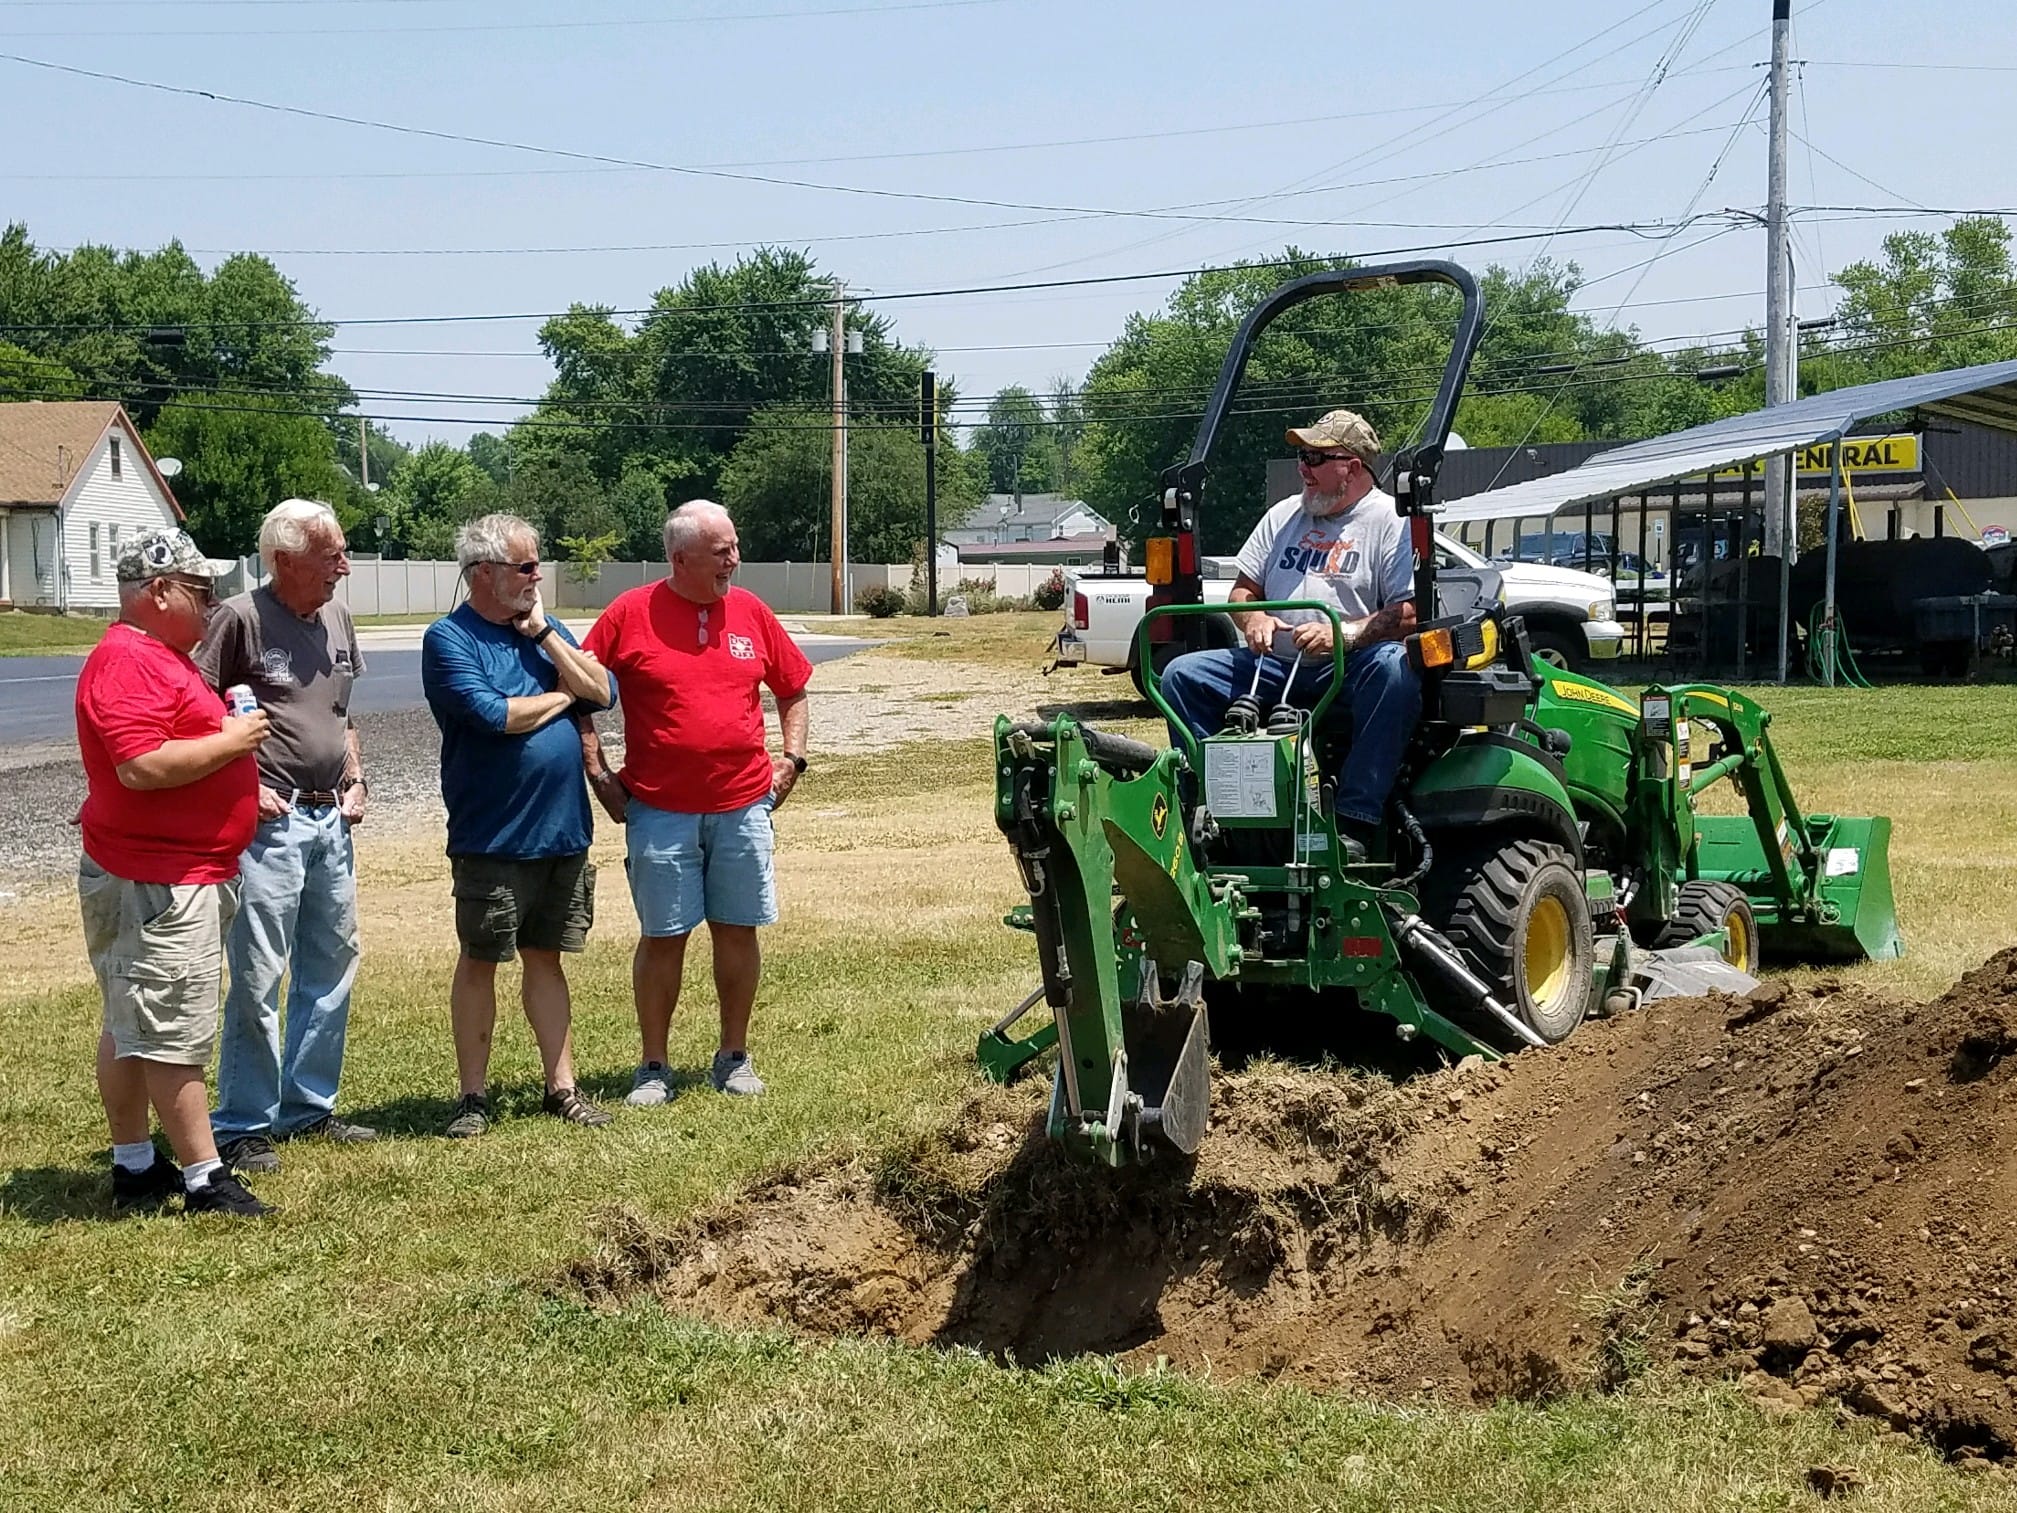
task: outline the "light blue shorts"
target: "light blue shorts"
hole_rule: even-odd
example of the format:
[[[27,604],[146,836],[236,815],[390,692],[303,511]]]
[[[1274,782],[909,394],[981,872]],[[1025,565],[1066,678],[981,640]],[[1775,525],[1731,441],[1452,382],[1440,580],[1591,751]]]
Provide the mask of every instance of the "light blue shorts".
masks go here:
[[[694,814],[658,809],[632,796],[627,805],[627,874],[642,933],[650,938],[691,934],[704,920],[732,926],[768,926],[778,920],[773,869],[772,801],[768,796],[745,808],[718,813]]]

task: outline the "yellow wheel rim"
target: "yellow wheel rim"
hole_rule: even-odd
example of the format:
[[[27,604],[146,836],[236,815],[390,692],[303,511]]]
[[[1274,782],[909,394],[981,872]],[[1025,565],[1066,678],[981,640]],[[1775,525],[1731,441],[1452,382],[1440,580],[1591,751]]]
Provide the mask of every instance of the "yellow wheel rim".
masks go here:
[[[1752,961],[1752,946],[1749,922],[1743,911],[1734,910],[1725,918],[1726,944],[1723,954],[1726,961],[1740,970],[1748,972]]]
[[[1528,917],[1523,953],[1524,977],[1529,996],[1538,1007],[1551,1008],[1566,987],[1573,964],[1570,917],[1562,902],[1555,897],[1546,896],[1536,901]]]

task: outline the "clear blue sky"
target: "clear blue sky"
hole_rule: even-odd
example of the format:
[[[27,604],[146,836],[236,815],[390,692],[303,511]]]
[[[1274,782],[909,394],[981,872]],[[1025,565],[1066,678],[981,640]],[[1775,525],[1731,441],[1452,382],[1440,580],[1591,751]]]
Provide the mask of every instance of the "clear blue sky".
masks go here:
[[[1768,54],[1770,0],[1560,0],[1546,7],[1479,0],[1343,5],[1125,0],[188,0],[0,0],[0,52],[177,86],[513,143],[892,192],[882,196],[603,165],[310,120],[0,61],[0,220],[25,220],[38,244],[152,247],[177,236],[208,266],[229,250],[268,251],[318,312],[333,319],[553,311],[580,300],[633,309],[696,265],[766,240],[798,246],[871,295],[994,282],[1184,269],[1281,248],[1359,253],[1613,221],[1655,222],[1765,199],[1764,104],[1741,129]],[[1956,207],[2013,205],[2017,8],[2005,0],[1795,0],[1793,130],[1791,188],[1795,204]],[[1762,318],[1763,234],[1716,222],[1665,243],[1613,232],[1450,251],[1471,266],[1573,258],[1592,281],[1579,305],[1655,339],[1731,330]],[[904,339],[934,346],[965,397],[1083,372],[1132,310],[1159,306],[1168,281],[881,305]],[[344,326],[334,366],[358,388],[532,397],[548,379],[530,320],[443,326]],[[1825,273],[1874,252],[1886,231],[1947,219],[1855,216],[1800,221],[1801,314],[1826,313]],[[386,398],[366,402],[371,413],[437,416],[390,426],[408,441],[502,427],[515,408]],[[1005,209],[928,195],[1110,211],[1210,206],[1215,221]],[[366,255],[413,249],[485,249],[453,255]]]

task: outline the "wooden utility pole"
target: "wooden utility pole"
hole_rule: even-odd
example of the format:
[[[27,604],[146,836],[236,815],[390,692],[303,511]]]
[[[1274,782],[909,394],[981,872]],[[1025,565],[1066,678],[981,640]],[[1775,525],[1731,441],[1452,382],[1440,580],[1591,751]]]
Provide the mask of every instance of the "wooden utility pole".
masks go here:
[[[1765,401],[1767,408],[1792,401],[1796,397],[1793,367],[1797,351],[1793,328],[1794,308],[1787,213],[1787,82],[1791,0],[1772,0],[1771,64],[1768,83],[1770,107],[1768,159]],[[1787,678],[1787,598],[1792,560],[1797,554],[1797,532],[1793,508],[1793,472],[1787,456],[1778,454],[1766,459],[1763,535],[1764,552],[1779,556],[1781,599],[1778,682]],[[1704,563],[1705,576],[1713,564]]]
[[[360,447],[359,470],[359,479],[361,487],[368,493],[370,484],[368,454],[368,420],[360,414],[359,421],[359,443]]]
[[[925,555],[928,616],[938,615],[936,554],[937,510],[936,490],[937,414],[936,378],[934,371],[922,373],[920,402],[921,438],[925,451],[925,516],[926,520]]]
[[[831,613],[838,615],[847,613],[850,608],[846,599],[848,547],[847,542],[847,451],[844,358],[846,340],[842,283],[836,279],[831,285],[833,297],[831,340],[831,376],[833,421],[830,544],[831,568]]]

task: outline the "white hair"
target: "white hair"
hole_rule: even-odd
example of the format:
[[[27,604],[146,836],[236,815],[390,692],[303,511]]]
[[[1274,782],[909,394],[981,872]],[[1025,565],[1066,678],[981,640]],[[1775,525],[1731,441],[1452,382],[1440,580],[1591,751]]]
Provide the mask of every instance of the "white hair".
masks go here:
[[[313,538],[319,535],[334,537],[341,534],[340,522],[331,506],[325,502],[301,498],[290,498],[273,507],[262,520],[258,540],[259,554],[269,574],[274,570],[276,553],[298,554],[307,551]]]
[[[456,533],[454,548],[458,563],[465,575],[475,564],[502,562],[509,559],[511,538],[522,535],[529,537],[538,551],[539,535],[535,527],[520,516],[499,512],[481,516],[462,525]]]
[[[718,520],[726,523],[730,518],[728,511],[718,503],[705,499],[696,499],[681,505],[670,513],[662,530],[666,559],[670,563],[675,554],[697,544],[707,526]]]

